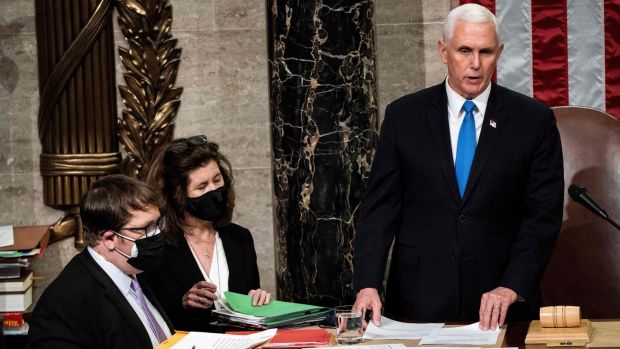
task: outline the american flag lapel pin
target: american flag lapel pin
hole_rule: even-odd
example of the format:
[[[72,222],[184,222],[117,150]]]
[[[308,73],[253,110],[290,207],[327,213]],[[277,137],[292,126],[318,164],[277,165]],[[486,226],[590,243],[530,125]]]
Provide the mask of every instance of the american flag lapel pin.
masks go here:
[[[489,122],[490,126],[494,128],[498,127],[497,126],[495,120],[491,119]]]

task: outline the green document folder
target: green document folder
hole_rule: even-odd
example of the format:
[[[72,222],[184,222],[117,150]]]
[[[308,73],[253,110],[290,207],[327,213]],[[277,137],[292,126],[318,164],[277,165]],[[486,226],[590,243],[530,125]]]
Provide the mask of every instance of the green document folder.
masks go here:
[[[268,304],[261,306],[252,306],[252,297],[250,296],[228,291],[224,293],[229,306],[235,311],[244,314],[259,317],[264,317],[269,319],[273,319],[285,317],[294,317],[302,315],[308,315],[330,310],[326,308],[312,305],[295,303],[273,300]]]

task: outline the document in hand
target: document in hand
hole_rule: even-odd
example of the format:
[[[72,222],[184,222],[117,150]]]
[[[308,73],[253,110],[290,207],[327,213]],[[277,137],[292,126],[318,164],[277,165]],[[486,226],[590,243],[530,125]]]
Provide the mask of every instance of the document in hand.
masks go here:
[[[325,318],[331,310],[328,308],[304,304],[279,301],[272,301],[268,304],[261,306],[252,306],[252,297],[234,292],[225,292],[225,297],[227,302],[222,309],[214,310],[213,313],[220,318],[235,323],[248,325],[259,328],[269,328],[296,325],[317,322]]]

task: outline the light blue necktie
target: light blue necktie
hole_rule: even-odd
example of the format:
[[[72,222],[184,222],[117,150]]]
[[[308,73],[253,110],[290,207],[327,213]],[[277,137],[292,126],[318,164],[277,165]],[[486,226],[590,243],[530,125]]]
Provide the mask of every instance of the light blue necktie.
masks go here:
[[[476,133],[473,112],[476,106],[471,100],[466,100],[463,105],[463,109],[466,113],[459,132],[457,145],[455,166],[457,181],[461,197],[463,198],[475,152],[476,144]]]

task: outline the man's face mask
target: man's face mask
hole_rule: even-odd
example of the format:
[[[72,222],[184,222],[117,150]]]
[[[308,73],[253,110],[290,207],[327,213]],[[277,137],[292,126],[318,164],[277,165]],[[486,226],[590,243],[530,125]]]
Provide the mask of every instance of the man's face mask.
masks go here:
[[[217,222],[223,217],[226,211],[227,195],[227,190],[225,186],[208,192],[196,198],[187,198],[187,211],[192,215],[198,218],[206,221]]]
[[[129,264],[138,269],[144,271],[153,269],[161,260],[164,254],[166,245],[166,240],[159,227],[159,220],[144,228],[124,228],[120,230],[130,230],[134,232],[141,230],[145,233],[144,237],[137,239],[131,238],[114,231],[116,235],[126,240],[134,242],[129,256],[115,247],[115,251],[127,258]]]

